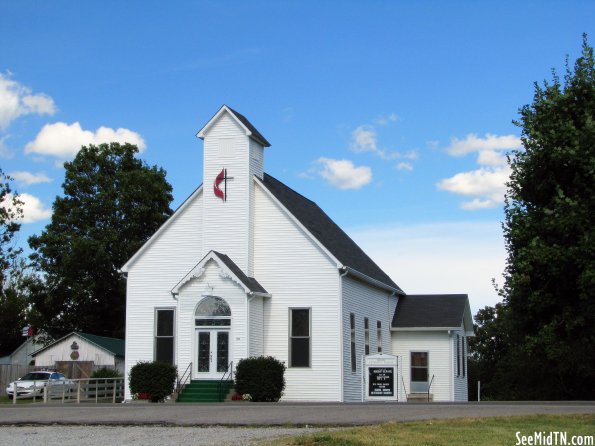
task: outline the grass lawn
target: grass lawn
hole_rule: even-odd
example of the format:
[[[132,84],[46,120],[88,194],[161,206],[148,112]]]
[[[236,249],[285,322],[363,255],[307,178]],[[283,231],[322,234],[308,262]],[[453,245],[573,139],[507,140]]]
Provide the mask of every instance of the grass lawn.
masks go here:
[[[13,403],[12,399],[9,399],[8,396],[0,396],[0,404],[13,404]],[[33,403],[33,399],[32,398],[28,398],[26,399],[17,399],[17,404],[28,404]],[[37,397],[39,398],[36,398],[36,402],[38,403],[42,401],[42,398]]]
[[[284,438],[262,443],[270,445],[343,445],[347,446],[364,445],[405,445],[409,446],[474,445],[493,445],[512,446],[518,444],[516,433],[526,436],[532,436],[534,432],[543,432],[547,434],[554,431],[567,432],[567,444],[571,444],[571,436],[576,435],[586,435],[595,436],[595,415],[545,415],[514,417],[480,418],[471,418],[400,423],[392,423],[322,432],[310,435]]]

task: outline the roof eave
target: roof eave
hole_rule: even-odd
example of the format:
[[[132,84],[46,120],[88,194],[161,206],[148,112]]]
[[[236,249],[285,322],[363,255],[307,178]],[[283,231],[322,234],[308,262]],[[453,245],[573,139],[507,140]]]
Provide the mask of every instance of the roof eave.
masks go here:
[[[339,269],[345,271],[349,274],[357,278],[374,286],[391,292],[395,294],[402,295],[406,294],[398,287],[394,287],[364,274],[348,266],[344,266]]]

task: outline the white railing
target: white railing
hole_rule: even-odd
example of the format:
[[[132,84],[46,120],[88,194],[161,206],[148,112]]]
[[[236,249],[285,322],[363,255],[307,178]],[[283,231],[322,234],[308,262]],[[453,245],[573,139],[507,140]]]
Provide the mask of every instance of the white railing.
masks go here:
[[[19,389],[16,382],[12,385],[13,397],[13,404],[17,404],[17,400],[28,399],[45,403],[52,402],[71,403],[92,402],[96,403],[105,402],[112,403],[121,402],[124,398],[124,378],[82,378],[84,379],[68,380],[68,379],[63,382],[58,382],[50,380],[46,381],[34,381],[34,385],[26,389]]]

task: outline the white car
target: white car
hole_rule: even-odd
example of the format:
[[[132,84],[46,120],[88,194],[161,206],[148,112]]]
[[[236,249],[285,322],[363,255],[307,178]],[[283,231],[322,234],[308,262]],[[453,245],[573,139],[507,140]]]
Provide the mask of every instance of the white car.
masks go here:
[[[16,383],[17,396],[24,398],[38,396],[43,396],[44,388],[48,387],[48,396],[58,396],[68,392],[73,388],[74,383],[66,378],[63,374],[53,371],[34,371],[27,374],[18,380],[8,384],[6,388],[6,392],[9,398],[13,399],[14,387]]]

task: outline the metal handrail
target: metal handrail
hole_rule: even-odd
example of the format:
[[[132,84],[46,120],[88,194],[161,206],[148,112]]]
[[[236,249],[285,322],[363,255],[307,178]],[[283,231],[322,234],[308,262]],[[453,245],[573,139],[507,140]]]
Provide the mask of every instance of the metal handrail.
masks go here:
[[[218,384],[218,389],[219,399],[223,398],[222,397],[222,385],[225,378],[228,374],[231,381],[233,374],[233,361],[231,361],[228,365],[226,370],[224,374],[222,376]]]
[[[189,378],[190,380],[192,363],[191,361],[183,373],[178,379],[176,392],[179,396],[179,394],[182,390],[183,386],[185,386],[188,380]]]
[[[428,386],[427,397],[429,403],[430,401],[430,388],[433,382],[435,375],[433,374],[430,382]]]

